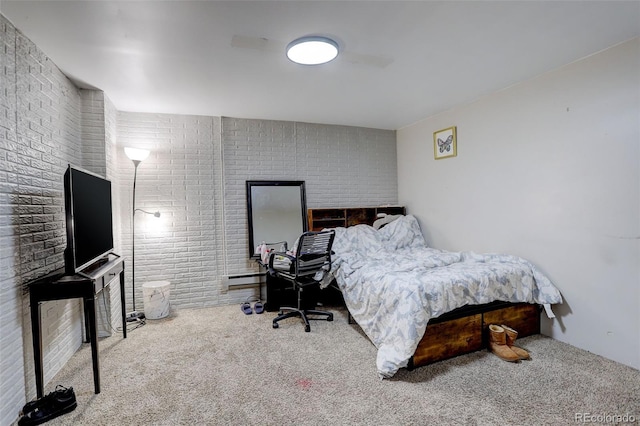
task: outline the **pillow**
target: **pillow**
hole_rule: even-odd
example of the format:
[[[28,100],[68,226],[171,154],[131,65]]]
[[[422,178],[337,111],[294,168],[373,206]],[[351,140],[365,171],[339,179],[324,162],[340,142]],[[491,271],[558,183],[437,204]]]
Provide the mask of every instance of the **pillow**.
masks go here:
[[[389,215],[382,213],[379,219],[376,220],[373,224],[373,228],[377,230],[383,227],[387,224],[403,216],[404,215]]]
[[[399,218],[388,224],[378,231],[384,245],[387,249],[394,250],[405,248],[423,248],[427,246],[416,218],[410,214]]]
[[[356,252],[365,254],[378,251],[383,247],[381,238],[378,233],[372,226],[361,224],[346,228],[335,228],[336,233],[332,248],[335,253],[339,255]]]

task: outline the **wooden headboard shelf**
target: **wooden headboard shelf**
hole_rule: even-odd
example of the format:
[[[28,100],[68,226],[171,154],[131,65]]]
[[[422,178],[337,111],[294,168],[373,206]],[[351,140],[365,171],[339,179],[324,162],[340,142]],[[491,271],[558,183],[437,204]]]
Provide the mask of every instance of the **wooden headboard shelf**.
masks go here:
[[[338,208],[324,208],[308,209],[308,229],[311,231],[319,231],[325,228],[345,227],[363,224],[373,225],[379,213],[394,214],[405,214],[405,206],[381,206],[379,207],[360,207]]]

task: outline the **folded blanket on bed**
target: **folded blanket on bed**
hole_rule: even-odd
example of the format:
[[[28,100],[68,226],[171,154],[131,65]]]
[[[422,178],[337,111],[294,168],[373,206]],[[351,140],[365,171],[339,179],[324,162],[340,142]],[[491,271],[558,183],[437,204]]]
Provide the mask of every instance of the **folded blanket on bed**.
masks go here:
[[[379,230],[367,225],[358,225],[348,228],[337,228],[333,248],[332,272],[341,290],[350,313],[378,349],[377,364],[380,377],[388,378],[407,365],[425,331],[428,320],[460,307],[497,301],[553,304],[563,302],[560,293],[547,277],[529,262],[516,256],[497,254],[481,254],[470,252],[449,252],[428,247],[415,217],[408,215],[392,222]]]

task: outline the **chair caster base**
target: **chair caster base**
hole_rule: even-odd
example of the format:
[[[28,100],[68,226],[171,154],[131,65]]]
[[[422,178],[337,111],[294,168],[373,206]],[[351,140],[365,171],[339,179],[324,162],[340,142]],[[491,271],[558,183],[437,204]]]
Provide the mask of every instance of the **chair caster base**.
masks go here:
[[[273,320],[272,327],[275,329],[279,328],[278,322],[287,318],[298,317],[302,319],[304,326],[305,332],[310,332],[310,327],[309,320],[316,320],[322,319],[328,321],[333,321],[334,317],[332,313],[324,311],[320,311],[311,309],[306,310],[302,309],[290,308],[285,308],[279,312],[279,316]],[[316,318],[310,317],[307,315],[319,315],[324,318]],[[285,309],[286,310],[290,311],[285,313]]]

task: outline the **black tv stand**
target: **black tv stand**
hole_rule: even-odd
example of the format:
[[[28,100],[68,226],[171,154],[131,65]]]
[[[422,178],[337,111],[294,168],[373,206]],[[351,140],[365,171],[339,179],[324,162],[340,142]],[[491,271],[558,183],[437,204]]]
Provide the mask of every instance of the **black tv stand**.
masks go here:
[[[78,273],[71,275],[65,274],[64,267],[28,284],[30,296],[31,320],[35,368],[37,397],[41,398],[44,394],[43,371],[43,356],[41,334],[41,325],[40,304],[45,301],[79,298],[83,299],[85,327],[85,342],[91,342],[94,383],[95,394],[100,393],[99,361],[96,317],[95,308],[95,296],[109,286],[114,279],[119,275],[123,333],[123,337],[127,338],[126,325],[124,282],[124,259],[114,254],[115,260],[108,257],[101,259]]]

